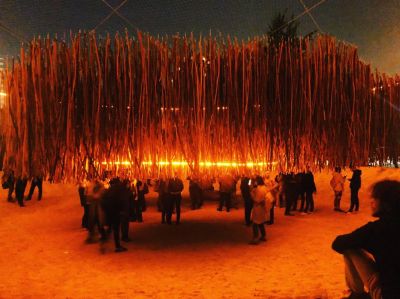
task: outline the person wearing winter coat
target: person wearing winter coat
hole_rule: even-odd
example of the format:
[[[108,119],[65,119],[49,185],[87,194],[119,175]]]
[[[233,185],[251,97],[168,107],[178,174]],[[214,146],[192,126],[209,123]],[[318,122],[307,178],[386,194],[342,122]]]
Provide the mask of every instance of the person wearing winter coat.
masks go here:
[[[8,193],[7,200],[9,202],[14,202],[13,198],[12,197],[12,193],[14,192],[15,186],[15,179],[14,172],[12,169],[8,169],[8,170],[4,172],[2,179],[2,185],[3,189],[8,189]]]
[[[251,190],[251,195],[253,202],[252,217],[253,227],[253,238],[250,244],[253,245],[257,245],[260,241],[265,243],[266,239],[266,234],[264,224],[267,220],[267,216],[266,207],[267,203],[266,201],[269,190],[265,185],[263,180],[261,176],[257,176],[255,179],[255,187]],[[259,232],[262,235],[259,239]]]
[[[253,207],[253,201],[251,195],[251,181],[249,177],[245,176],[241,179],[240,189],[244,202],[245,222],[246,225],[249,226],[251,225],[251,211]]]
[[[86,195],[87,181],[83,179],[83,180],[80,181],[78,187],[78,192],[80,200],[80,204],[83,209],[83,214],[81,222],[81,227],[87,229],[89,228],[89,206],[87,202]]]
[[[25,190],[27,185],[27,178],[22,176],[19,176],[16,182],[15,188],[15,192],[18,203],[20,207],[24,207],[25,206],[23,202]]]
[[[344,212],[340,207],[340,203],[342,195],[344,189],[344,185],[346,177],[341,175],[341,168],[339,167],[335,167],[335,171],[332,178],[330,182],[330,184],[334,192],[334,211],[343,212]]]
[[[226,208],[227,213],[228,211],[229,213],[232,203],[232,198],[234,194],[236,191],[236,183],[237,183],[233,177],[231,175],[227,174],[222,176],[219,181],[220,185],[220,197],[219,206],[217,209],[218,211],[222,211],[224,204]]]
[[[372,188],[371,197],[371,208],[372,214],[377,220],[369,222],[350,233],[338,236],[332,244],[332,249],[343,255],[345,266],[345,280],[350,293],[348,298],[395,299],[400,298],[400,185],[400,181],[390,180],[378,181]]]
[[[306,196],[305,195],[306,202],[305,209],[302,211],[305,213],[312,213],[314,210],[314,204],[313,193],[316,193],[316,187],[313,174],[310,169],[307,165],[306,171],[303,175],[303,186]]]
[[[353,169],[353,175],[351,179],[349,179],[350,183],[351,197],[350,196],[351,202],[351,204],[348,212],[350,213],[353,212],[354,207],[356,212],[359,210],[359,202],[358,193],[361,186],[361,170],[357,169]]]
[[[86,191],[85,193],[86,203],[88,206],[88,236],[85,243],[92,243],[96,242],[96,224],[102,239],[106,238],[105,237],[104,222],[104,215],[103,210],[100,202],[104,192],[104,188],[100,180],[96,179],[91,179],[87,185]]]
[[[166,217],[167,219],[167,223],[171,225],[171,221],[173,209],[175,206],[176,216],[176,224],[178,225],[180,224],[181,204],[182,198],[181,193],[184,188],[183,182],[182,181],[177,175],[177,173],[175,173],[174,177],[170,178],[168,182],[168,196],[170,199],[172,204],[167,211]]]
[[[143,222],[143,219],[142,212],[144,212],[146,208],[145,195],[149,192],[147,184],[144,181],[138,180],[136,182],[136,193],[137,195],[135,199],[135,209],[136,221],[139,222]]]

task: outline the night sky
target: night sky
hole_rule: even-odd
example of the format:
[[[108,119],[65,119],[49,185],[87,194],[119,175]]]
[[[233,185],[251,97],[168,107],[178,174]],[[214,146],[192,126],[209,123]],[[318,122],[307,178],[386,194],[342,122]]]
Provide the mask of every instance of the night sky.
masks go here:
[[[241,39],[265,33],[272,17],[278,12],[288,9],[288,14],[297,15],[305,11],[299,0],[171,0],[127,0],[119,12],[132,23],[130,25],[115,14],[97,29],[98,33],[122,31],[126,28],[133,32],[137,28],[155,35],[161,34],[186,33],[190,32],[208,34],[210,30],[214,33],[230,34]],[[361,58],[380,70],[390,73],[400,73],[400,0],[327,0],[311,12],[323,31],[340,39],[358,46]],[[20,42],[14,35],[28,40],[36,35],[48,33],[62,35],[71,29],[75,31],[81,29],[91,30],[103,20],[111,11],[102,0],[0,0],[0,55],[15,55]],[[300,27],[302,35],[315,30],[315,26],[307,14],[300,19]],[[309,7],[317,3],[321,0],[302,0]],[[115,7],[125,0],[105,0]],[[13,32],[6,32],[5,27]]]

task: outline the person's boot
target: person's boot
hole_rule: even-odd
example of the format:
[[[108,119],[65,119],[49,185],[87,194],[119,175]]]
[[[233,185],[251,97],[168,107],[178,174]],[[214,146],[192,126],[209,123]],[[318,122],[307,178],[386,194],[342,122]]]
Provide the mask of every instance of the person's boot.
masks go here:
[[[116,247],[115,252],[117,253],[127,251],[127,248],[121,246],[117,246],[119,247]]]

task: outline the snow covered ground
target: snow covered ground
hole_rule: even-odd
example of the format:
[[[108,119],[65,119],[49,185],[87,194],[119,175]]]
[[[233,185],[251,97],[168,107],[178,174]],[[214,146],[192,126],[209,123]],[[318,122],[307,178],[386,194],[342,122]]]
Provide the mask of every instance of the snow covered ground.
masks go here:
[[[372,219],[369,215],[369,186],[382,178],[400,179],[400,171],[395,169],[363,168],[362,183],[360,194],[361,211],[357,214],[346,215],[332,211],[333,195],[329,185],[331,173],[316,174],[317,194],[315,198],[316,210],[314,214],[283,217],[283,209],[276,209],[276,224],[267,227],[267,242],[256,246],[250,246],[251,229],[243,225],[243,208],[234,209],[229,213],[216,211],[217,202],[208,202],[202,210],[190,211],[186,188],[184,193],[182,221],[180,226],[160,225],[160,216],[155,207],[155,194],[151,191],[148,197],[149,208],[144,214],[144,224],[131,223],[130,230],[131,243],[124,244],[129,250],[123,253],[114,254],[112,241],[107,242],[105,252],[101,252],[98,244],[85,245],[86,232],[80,226],[82,211],[80,206],[76,186],[45,183],[43,200],[38,202],[36,192],[25,208],[6,202],[6,190],[0,190],[0,298],[254,298],[339,298],[345,288],[342,257],[331,250],[331,243],[336,235],[348,232]],[[348,182],[342,203],[342,208],[349,208],[349,195]],[[351,178],[351,172],[347,170],[347,175]]]

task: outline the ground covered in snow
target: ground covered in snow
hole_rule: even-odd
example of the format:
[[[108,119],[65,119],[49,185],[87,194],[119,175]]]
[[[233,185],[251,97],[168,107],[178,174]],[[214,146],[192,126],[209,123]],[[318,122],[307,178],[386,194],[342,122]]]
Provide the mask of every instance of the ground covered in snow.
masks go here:
[[[326,173],[316,174],[317,193],[315,214],[283,217],[283,209],[276,209],[276,224],[267,227],[267,242],[256,246],[247,245],[251,237],[251,230],[243,224],[243,208],[234,209],[229,213],[216,211],[216,202],[207,202],[204,209],[193,211],[189,210],[189,199],[184,197],[182,220],[181,226],[160,225],[160,214],[156,211],[154,192],[149,193],[149,209],[144,214],[144,224],[131,223],[130,230],[131,243],[124,244],[129,250],[123,253],[114,254],[112,241],[107,242],[105,252],[101,252],[98,244],[85,245],[86,232],[80,228],[82,211],[80,206],[76,187],[71,185],[45,184],[43,201],[38,202],[35,195],[25,208],[6,202],[6,190],[1,190],[0,213],[0,298],[254,298],[340,298],[345,288],[341,256],[330,250],[331,243],[336,235],[348,232],[372,219],[369,215],[369,186],[382,178],[400,178],[400,171],[393,169],[363,168],[362,183],[360,194],[361,212],[349,215],[332,212],[333,196],[329,186],[330,174]],[[347,187],[342,202],[342,208],[348,208],[350,191]],[[183,194],[187,197],[187,188]]]

